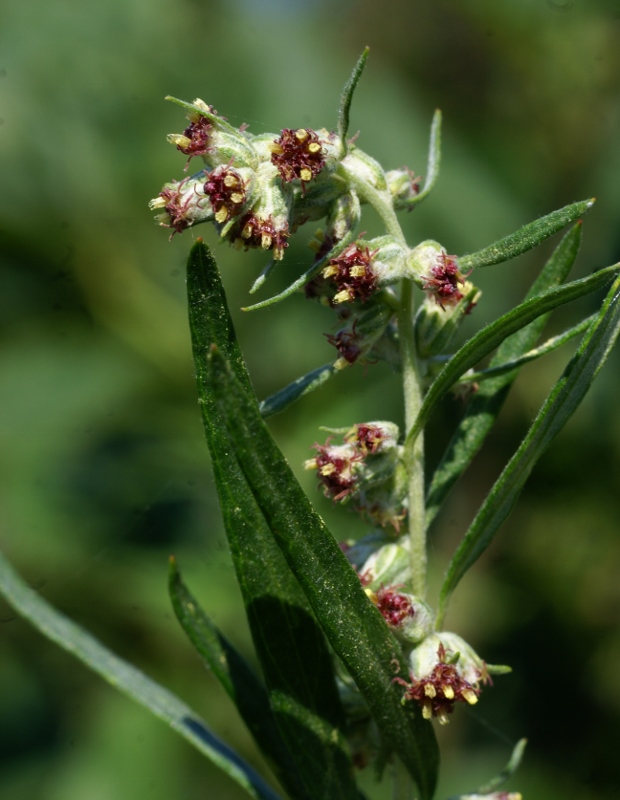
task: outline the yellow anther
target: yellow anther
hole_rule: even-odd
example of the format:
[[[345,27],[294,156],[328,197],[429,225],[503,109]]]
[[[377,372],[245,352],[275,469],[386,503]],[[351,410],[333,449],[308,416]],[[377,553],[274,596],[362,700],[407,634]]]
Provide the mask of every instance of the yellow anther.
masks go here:
[[[273,240],[271,235],[267,232],[263,232],[261,238],[261,247],[266,250],[270,248]]]
[[[228,218],[228,211],[225,206],[221,206],[219,210],[215,213],[215,221],[219,223],[225,222]]]
[[[350,362],[347,361],[344,357],[340,357],[333,363],[334,369],[338,371],[350,366]]]
[[[377,595],[373,590],[368,587],[365,587],[364,591],[367,596],[371,601],[373,604],[377,605],[378,601],[378,599]]]
[[[250,239],[253,234],[253,226],[249,221],[244,227],[241,233],[241,237],[245,239]]]
[[[198,98],[196,98],[193,103],[196,106],[202,110],[211,113],[211,109],[210,108],[202,99]]]
[[[363,265],[354,265],[350,270],[350,277],[364,277],[366,274],[366,267]]]
[[[244,199],[244,194],[240,192],[235,192],[231,194],[230,198],[232,202],[236,204],[240,204],[243,203]]]
[[[268,145],[271,152],[277,155],[280,155],[284,153],[284,149],[283,148],[279,143],[274,141]]]
[[[352,298],[349,290],[345,289],[336,294],[333,299],[333,303],[341,303],[350,301]]]
[[[430,720],[432,716],[432,705],[429,701],[425,701],[422,706],[422,715],[425,720]]]
[[[333,276],[338,274],[339,270],[337,266],[333,265],[329,265],[329,266],[325,268],[322,272],[323,277],[327,279]]]
[[[329,463],[325,465],[319,470],[321,475],[326,477],[331,475],[337,471],[336,467],[333,463]]]
[[[278,245],[274,248],[273,252],[273,256],[274,260],[282,260],[284,255],[284,248],[282,245]]]
[[[436,691],[435,686],[431,683],[426,683],[424,686],[424,693],[426,697],[433,698],[436,696]]]
[[[455,694],[454,690],[452,686],[448,684],[449,685],[443,685],[442,688],[443,694],[446,699],[450,700],[454,699],[455,695]]]
[[[315,458],[311,458],[313,459],[309,459],[304,462],[304,469],[317,469],[318,467],[317,459]]]
[[[478,701],[478,697],[474,691],[470,689],[466,689],[462,691],[462,695],[468,704],[475,705]]]
[[[164,197],[159,196],[150,200],[148,205],[150,210],[153,210],[164,207],[168,203]]]
[[[167,137],[167,141],[181,148],[187,148],[191,143],[191,139],[186,136],[182,134],[169,134]]]
[[[235,188],[239,183],[238,178],[234,175],[229,173],[225,177],[223,183],[228,188]]]
[[[300,142],[304,142],[308,137],[308,132],[304,129],[303,128],[295,130],[295,135],[296,139]]]
[[[318,152],[322,149],[320,143],[316,142],[311,142],[308,146],[308,152],[313,153],[313,154]]]
[[[303,181],[310,181],[312,178],[312,172],[310,169],[306,168],[302,168],[300,171],[300,179]]]

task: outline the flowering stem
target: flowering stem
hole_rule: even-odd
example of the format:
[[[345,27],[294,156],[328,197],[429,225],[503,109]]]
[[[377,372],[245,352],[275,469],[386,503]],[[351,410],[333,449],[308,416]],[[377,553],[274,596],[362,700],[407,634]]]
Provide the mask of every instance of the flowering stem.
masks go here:
[[[346,158],[340,164],[340,168],[344,173],[348,182],[355,190],[361,200],[370,204],[377,212],[386,228],[386,232],[394,236],[401,244],[406,245],[406,241],[394,209],[391,196],[389,192],[376,189],[367,182],[361,179],[353,170],[347,169]]]
[[[412,592],[424,600],[426,594],[426,570],[427,566],[424,491],[424,442],[422,432],[417,438],[413,447],[405,449],[405,455],[408,477],[409,525]],[[403,279],[401,289],[401,309],[399,315],[399,335],[402,367],[405,414],[405,430],[408,435],[417,417],[422,403],[422,396],[418,364],[413,333],[413,297],[411,280]]]
[[[410,554],[412,592],[424,600],[426,596],[426,572],[427,568],[424,484],[424,442],[422,432],[417,438],[413,447],[405,449],[405,464],[408,476],[408,483]],[[402,279],[399,316],[399,334],[403,381],[406,439],[418,415],[422,402],[421,383],[414,338],[413,319],[414,308],[412,280]],[[406,246],[406,241],[394,209],[389,193],[378,190],[366,182],[359,179],[355,172],[347,170],[345,162],[341,162],[341,167],[362,200],[368,202],[378,213],[388,232]]]

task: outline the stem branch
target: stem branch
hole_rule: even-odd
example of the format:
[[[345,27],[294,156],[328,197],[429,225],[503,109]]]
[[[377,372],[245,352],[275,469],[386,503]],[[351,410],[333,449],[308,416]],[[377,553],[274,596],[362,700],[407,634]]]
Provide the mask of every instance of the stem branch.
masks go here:
[[[409,509],[408,513],[409,527],[411,572],[413,593],[423,599],[426,597],[426,575],[427,565],[424,490],[424,441],[422,431],[411,448],[404,449],[409,482],[408,491]],[[418,364],[415,348],[413,325],[413,304],[412,281],[403,278],[401,290],[401,308],[399,316],[399,335],[402,366],[406,437],[418,415],[422,402],[422,396]]]

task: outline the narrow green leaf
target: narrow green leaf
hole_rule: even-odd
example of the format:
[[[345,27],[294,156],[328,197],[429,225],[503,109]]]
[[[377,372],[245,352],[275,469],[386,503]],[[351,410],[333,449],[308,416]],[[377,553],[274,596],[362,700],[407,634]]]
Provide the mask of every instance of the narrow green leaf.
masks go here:
[[[304,287],[312,278],[316,276],[327,260],[336,256],[349,244],[353,237],[354,231],[348,231],[341,241],[318,261],[312,264],[307,270],[285,289],[277,295],[252,305],[242,308],[243,311],[254,311],[264,308],[282,301]]]
[[[165,722],[227,774],[257,800],[278,800],[278,796],[253,769],[242,760],[231,748],[216,737],[197,714],[173,694],[156,683],[140,671],[117,656],[82,628],[55,609],[25,583],[0,552],[0,593],[18,614],[26,619],[45,636],[73,655],[110,684]]]
[[[242,718],[268,762],[283,785],[287,784],[287,770],[296,770],[287,748],[282,739],[270,706],[268,694],[263,684],[241,655],[205,613],[183,582],[174,558],[170,558],[169,591],[174,611],[180,624],[205,664],[213,673],[236,706]]]
[[[477,372],[469,372],[460,379],[459,383],[480,382],[510,373],[533,361],[558,349],[573,339],[585,332],[597,315],[594,314],[562,333],[550,338],[537,347],[529,351],[522,356],[511,361],[502,363]]]
[[[542,241],[583,216],[594,204],[595,199],[591,199],[566,206],[526,225],[516,232],[477,252],[459,257],[458,262],[462,271],[493,265],[513,258],[540,244]]]
[[[254,643],[263,671],[276,721],[296,768],[287,779],[286,790],[295,798],[318,800],[352,800],[356,795],[348,751],[340,732],[344,719],[335,682],[331,657],[305,596],[272,537],[263,515],[248,486],[226,434],[224,416],[208,385],[207,356],[214,342],[225,356],[244,391],[254,397],[248,375],[235,335],[215,260],[204,244],[199,240],[190,253],[188,264],[188,295],[191,333],[200,403],[227,535],[237,576],[242,592]]]
[[[527,744],[527,739],[523,738],[518,741],[513,750],[510,758],[504,769],[495,777],[478,789],[478,793],[483,794],[494,792],[510,778],[520,766]]]
[[[481,330],[460,349],[444,367],[432,384],[425,397],[417,418],[407,439],[407,446],[411,447],[428,420],[432,411],[437,403],[457,380],[463,374],[496,348],[503,340],[540,316],[549,312],[559,306],[601,288],[611,281],[618,270],[618,264],[603,269],[586,278],[578,280],[549,291],[524,302]]]
[[[268,277],[276,266],[278,262],[273,258],[264,268],[258,278],[254,282],[251,287],[249,291],[250,294],[253,294],[260,289],[265,282]]]
[[[338,372],[333,363],[328,363],[311,371],[261,402],[259,406],[261,415],[266,418],[282,411],[298,399],[318,388]]]
[[[471,401],[434,474],[428,493],[426,519],[428,525],[435,516],[443,500],[458,478],[472,461],[492,427],[499,412],[518,373],[514,372],[485,381]],[[525,299],[530,299],[562,284],[570,272],[580,246],[582,229],[582,224],[579,220],[564,236],[532,285]],[[542,315],[535,320],[502,342],[490,363],[492,367],[517,358],[531,348],[538,341],[549,315]]]
[[[407,671],[400,648],[378,611],[368,599],[355,572],[350,566],[337,543],[311,505],[265,426],[254,399],[240,384],[218,350],[214,348],[210,356],[207,380],[224,424],[227,451],[236,455],[238,462],[275,539],[303,589],[332,646],[347,668],[367,702],[386,743],[396,751],[417,783],[422,800],[429,800],[433,797],[438,765],[438,751],[432,727],[417,714],[414,718],[410,705],[402,705],[402,688],[394,683],[395,676],[407,677]]]
[[[575,411],[604,362],[620,331],[620,278],[616,278],[595,321],[591,325],[575,355],[545,401],[530,430],[488,495],[458,548],[448,568],[441,592],[439,617],[443,618],[448,600],[461,578],[487,547],[513,508],[520,493],[535,464],[557,434]]]
[[[436,109],[433,118],[431,126],[426,176],[424,185],[422,189],[416,196],[405,202],[396,204],[397,209],[404,208],[410,209],[428,196],[436,184],[439,175],[441,160],[441,130],[442,114],[440,109]]]
[[[350,107],[354,93],[364,68],[370,49],[366,47],[357,62],[350,77],[345,86],[341,98],[338,118],[337,133],[344,149],[344,154],[346,155],[348,148],[346,137],[348,132]]]

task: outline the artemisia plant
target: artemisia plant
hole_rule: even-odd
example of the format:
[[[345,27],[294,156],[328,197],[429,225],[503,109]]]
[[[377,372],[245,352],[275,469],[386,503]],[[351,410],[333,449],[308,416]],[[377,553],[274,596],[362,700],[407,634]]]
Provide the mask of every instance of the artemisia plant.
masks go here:
[[[285,257],[290,237],[307,225],[322,223],[313,236],[307,269],[283,292],[246,309],[256,312],[299,292],[333,310],[337,331],[328,336],[335,357],[261,402],[256,399],[233,328],[215,259],[200,238],[193,244],[188,263],[189,318],[203,419],[230,548],[262,674],[258,677],[190,595],[172,559],[168,586],[176,615],[197,650],[230,695],[287,796],[293,800],[360,800],[357,772],[369,765],[392,766],[393,798],[434,798],[439,760],[434,724],[446,725],[457,706],[492,702],[491,677],[509,672],[509,667],[490,664],[457,633],[443,628],[448,602],[462,577],[490,543],[511,510],[536,461],[578,406],[618,335],[620,320],[618,264],[566,283],[580,244],[582,218],[594,201],[576,202],[537,220],[476,253],[457,255],[431,239],[409,245],[396,215],[427,199],[437,180],[440,160],[440,112],[433,118],[425,179],[406,168],[387,170],[348,138],[350,103],[368,54],[365,50],[345,87],[335,130],[300,128],[257,134],[233,126],[208,103],[173,100],[188,113],[184,132],[167,137],[197,171],[165,185],[150,205],[172,237],[207,221],[235,248],[263,250],[271,259],[250,290],[256,291]],[[345,420],[305,461],[325,495],[364,517],[369,533],[357,541],[342,541],[328,530],[299,485],[263,421],[350,367],[385,360],[403,377],[404,428],[388,420]],[[521,366],[579,336],[579,345],[521,443],[485,499],[448,564],[438,597],[427,596],[427,531],[449,491],[482,445]],[[163,717],[256,798],[273,800],[280,795],[211,733],[189,708],[105,649],[24,586],[4,561],[0,563],[3,592],[21,613],[119,687]],[[513,258],[568,227],[523,301],[455,348],[460,326],[481,300],[475,271]],[[451,389],[464,393],[466,408],[441,461],[426,485],[424,475],[424,430],[437,402]],[[549,313],[566,302],[608,287],[598,312],[553,338],[540,342]],[[519,762],[524,743],[520,741],[502,775],[460,798],[517,800],[519,793],[497,791]],[[360,231],[364,206],[373,207],[386,232],[368,240]]]

